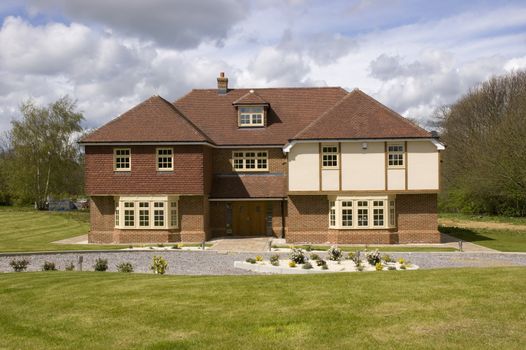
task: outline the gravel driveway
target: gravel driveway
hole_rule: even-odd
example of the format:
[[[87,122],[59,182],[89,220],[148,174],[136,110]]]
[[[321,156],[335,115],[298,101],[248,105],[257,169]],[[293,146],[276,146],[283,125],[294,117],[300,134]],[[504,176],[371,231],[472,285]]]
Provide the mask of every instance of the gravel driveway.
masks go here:
[[[122,262],[132,262],[135,272],[150,272],[149,268],[153,255],[162,256],[168,261],[168,274],[185,275],[238,275],[255,274],[244,270],[234,268],[234,261],[254,257],[256,253],[225,253],[213,251],[122,251],[93,252],[84,252],[50,253],[12,254],[0,254],[0,272],[12,272],[9,262],[14,258],[18,259],[25,258],[30,262],[27,271],[40,271],[44,261],[54,262],[58,270],[64,270],[66,265],[73,263],[78,267],[78,260],[81,255],[83,260],[82,267],[83,271],[92,271],[96,258],[108,259],[109,271],[116,271],[116,265]],[[390,257],[398,258],[402,257],[423,268],[476,267],[519,266],[526,266],[526,253],[469,253],[449,252],[427,253],[389,253]],[[273,253],[258,253],[268,259]],[[288,253],[280,253],[281,256],[286,257]]]

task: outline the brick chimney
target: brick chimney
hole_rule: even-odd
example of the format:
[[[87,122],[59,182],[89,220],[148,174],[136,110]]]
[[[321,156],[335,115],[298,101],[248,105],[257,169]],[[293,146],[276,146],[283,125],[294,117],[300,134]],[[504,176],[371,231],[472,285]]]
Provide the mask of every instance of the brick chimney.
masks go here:
[[[217,79],[218,94],[226,94],[228,91],[228,78],[226,77],[225,76],[224,72],[220,72],[220,76]]]

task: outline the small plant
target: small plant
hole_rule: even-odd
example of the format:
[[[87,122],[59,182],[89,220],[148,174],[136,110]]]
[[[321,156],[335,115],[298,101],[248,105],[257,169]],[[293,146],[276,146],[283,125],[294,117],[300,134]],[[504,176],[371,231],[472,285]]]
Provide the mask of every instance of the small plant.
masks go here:
[[[256,259],[252,258],[247,258],[245,261],[248,263],[254,264],[256,263]]]
[[[405,262],[406,262],[404,258],[399,258],[398,261],[399,264],[405,264]]]
[[[323,266],[327,266],[327,262],[325,260],[321,259],[317,260],[316,261],[317,266],[321,266],[323,269]]]
[[[180,243],[178,244],[179,248],[183,248],[185,245],[182,243]]]
[[[396,267],[394,266],[388,266],[387,269],[390,270],[396,270]]]
[[[357,271],[362,272],[364,270],[364,266],[362,265],[360,265],[356,267]]]
[[[288,266],[291,268],[295,268],[296,266],[296,262],[292,260],[290,262],[289,260]]]
[[[321,266],[321,269],[324,270],[328,270],[328,266],[325,262],[325,264]]]
[[[381,258],[381,260],[385,262],[386,263],[393,262],[393,260],[388,254],[384,254]]]
[[[274,266],[279,266],[279,260],[280,256],[277,254],[275,254],[270,257],[270,263]]]
[[[130,245],[129,244],[128,249],[133,249],[133,247],[134,246]]]
[[[356,256],[356,253],[354,252],[349,252],[347,258],[349,260],[355,261],[354,260]]]
[[[306,247],[305,245],[305,250],[308,252],[312,251],[312,246],[311,245],[307,245]]]
[[[164,247],[164,244],[160,243],[156,245],[158,246],[156,247],[160,247],[160,248]]]
[[[65,266],[65,270],[68,271],[74,271],[75,269],[75,265],[71,262]]]
[[[292,250],[289,256],[290,260],[295,262],[297,264],[302,264],[306,262],[307,260],[307,258],[305,254],[302,249],[298,248],[292,248]]]
[[[402,270],[406,270],[407,268],[407,266],[405,264],[401,264],[399,268]]]
[[[154,274],[161,274],[161,275],[165,274],[165,273],[168,268],[168,264],[166,260],[161,256],[154,256],[153,259],[152,264],[150,267]]]
[[[380,253],[376,248],[376,250],[368,252],[366,252],[366,260],[367,260],[369,264],[374,266],[381,261],[381,258]]]
[[[312,253],[310,256],[310,260],[314,260],[315,261],[320,259],[319,255],[315,253]]]
[[[155,248],[152,246],[150,246],[149,249],[153,250]]]
[[[341,260],[343,256],[343,252],[336,246],[332,246],[327,250],[328,259],[334,261],[339,261]]]
[[[307,262],[302,265],[302,269],[312,269],[313,267],[311,263],[309,262]]]
[[[171,248],[172,249],[180,249],[180,246],[178,244],[174,244]]]
[[[129,273],[133,272],[133,265],[129,262],[124,262],[116,266],[119,272],[125,273]]]
[[[55,271],[57,270],[54,262],[51,262],[45,261],[42,267],[42,271]]]
[[[107,270],[108,268],[108,263],[107,259],[104,259],[101,258],[97,259],[94,266],[94,270],[96,271],[100,271],[102,272]]]
[[[375,264],[375,267],[376,271],[381,271],[383,270],[383,266],[381,262],[379,262]]]
[[[26,270],[28,265],[29,265],[29,261],[25,259],[21,259],[19,260],[13,259],[10,263],[10,265],[16,273],[17,272],[21,272]]]
[[[263,257],[259,255],[255,257],[255,260],[258,262],[262,262],[263,261]]]

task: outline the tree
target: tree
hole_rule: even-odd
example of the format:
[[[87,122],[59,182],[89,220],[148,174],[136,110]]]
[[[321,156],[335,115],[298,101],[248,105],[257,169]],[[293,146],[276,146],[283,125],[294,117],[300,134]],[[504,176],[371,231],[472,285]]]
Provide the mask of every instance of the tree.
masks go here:
[[[12,128],[8,135],[11,151],[11,158],[8,162],[9,173],[8,178],[9,187],[14,196],[21,202],[33,202],[38,209],[44,209],[49,194],[55,194],[74,193],[80,191],[81,185],[78,174],[80,166],[79,162],[80,158],[79,151],[74,139],[75,135],[79,135],[82,130],[81,123],[84,118],[81,113],[76,112],[76,103],[66,96],[45,107],[37,106],[33,101],[29,100],[23,103],[20,108],[23,117],[20,121],[12,120]]]
[[[490,79],[473,89],[451,106],[441,109],[438,114],[442,131],[442,139],[447,146],[443,159],[443,177],[445,188],[444,205],[447,209],[460,210],[475,213],[484,213],[526,216],[526,71],[520,71]]]

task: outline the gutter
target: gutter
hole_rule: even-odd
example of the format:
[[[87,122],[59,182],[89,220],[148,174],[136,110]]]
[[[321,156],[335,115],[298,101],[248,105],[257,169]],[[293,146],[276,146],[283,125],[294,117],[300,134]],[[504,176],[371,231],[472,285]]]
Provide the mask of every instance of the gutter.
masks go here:
[[[292,140],[287,143],[283,148],[283,153],[285,154],[289,153],[293,146],[297,144],[311,143],[316,142],[370,142],[374,141],[381,142],[389,142],[412,141],[430,141],[436,147],[439,152],[445,149],[445,145],[439,141],[435,138],[369,138],[367,139],[320,139],[298,140]]]

